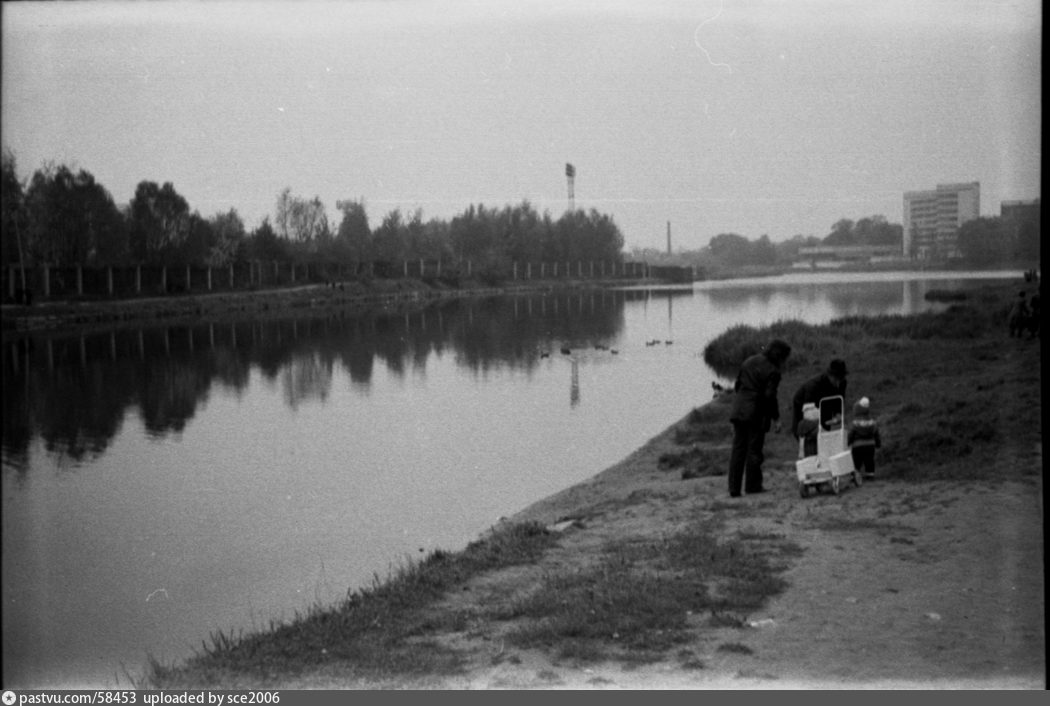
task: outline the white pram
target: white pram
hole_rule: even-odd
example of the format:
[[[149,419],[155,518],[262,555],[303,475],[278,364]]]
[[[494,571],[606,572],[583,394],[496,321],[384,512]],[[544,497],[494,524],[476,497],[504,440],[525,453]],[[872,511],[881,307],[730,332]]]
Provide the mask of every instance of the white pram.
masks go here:
[[[803,457],[803,438],[799,440],[799,459],[796,463],[797,474],[800,496],[804,498],[808,497],[810,487],[829,488],[835,495],[840,492],[843,476],[851,476],[854,484],[860,486],[862,482],[861,475],[854,467],[851,453],[847,446],[844,413],[844,400],[842,396],[834,396],[821,399],[819,403],[819,417],[817,437],[817,455]]]

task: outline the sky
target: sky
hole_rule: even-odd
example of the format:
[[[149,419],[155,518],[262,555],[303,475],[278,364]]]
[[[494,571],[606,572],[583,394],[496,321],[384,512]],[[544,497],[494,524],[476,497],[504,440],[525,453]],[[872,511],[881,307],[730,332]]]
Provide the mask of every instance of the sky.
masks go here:
[[[1042,4],[1037,0],[514,0],[368,0],[357,2],[216,2],[3,2],[0,134],[23,179],[48,162],[88,171],[123,205],[141,181],[168,182],[204,217],[236,209],[250,231],[273,214],[280,191],[324,202],[333,230],[338,226],[337,200],[363,200],[373,228],[393,209],[448,220],[474,203],[497,208],[526,201],[557,218],[568,208],[566,162],[575,165],[575,207],[611,214],[630,248],[665,248],[669,222],[674,250],[702,248],[720,232],[780,241],[798,234],[824,237],[837,220],[880,215],[900,224],[904,192],[955,182],[981,182],[981,215],[998,215],[1001,201],[1040,197]]]

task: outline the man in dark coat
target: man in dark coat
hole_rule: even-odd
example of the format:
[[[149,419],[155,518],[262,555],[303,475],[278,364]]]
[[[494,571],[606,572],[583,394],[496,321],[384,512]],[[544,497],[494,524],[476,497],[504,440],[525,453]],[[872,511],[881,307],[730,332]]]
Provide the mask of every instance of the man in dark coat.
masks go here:
[[[734,387],[734,397],[730,417],[734,432],[728,479],[730,497],[738,497],[741,493],[741,485],[748,494],[764,492],[761,465],[764,459],[763,447],[765,435],[772,425],[775,432],[780,432],[779,411],[777,392],[781,376],[781,369],[792,348],[783,340],[773,339],[763,351],[746,359],[739,370]]]
[[[793,409],[792,430],[793,435],[798,439],[798,426],[803,418],[802,408],[807,403],[812,403],[819,406],[820,400],[826,397],[841,396],[845,399],[847,371],[845,361],[838,359],[832,359],[826,371],[806,381],[798,390],[794,396],[792,405]]]

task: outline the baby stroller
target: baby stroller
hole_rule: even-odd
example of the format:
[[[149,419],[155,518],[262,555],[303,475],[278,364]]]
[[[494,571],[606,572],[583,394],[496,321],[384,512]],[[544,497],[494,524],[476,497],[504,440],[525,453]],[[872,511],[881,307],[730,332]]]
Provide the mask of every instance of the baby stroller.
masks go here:
[[[822,398],[818,404],[819,412],[819,423],[817,435],[817,455],[802,457],[803,440],[800,438],[800,458],[796,463],[799,492],[802,498],[807,498],[811,487],[830,489],[835,495],[840,492],[844,476],[850,476],[854,484],[859,487],[862,483],[861,474],[854,468],[851,451],[847,448],[844,414],[844,398],[840,396]]]

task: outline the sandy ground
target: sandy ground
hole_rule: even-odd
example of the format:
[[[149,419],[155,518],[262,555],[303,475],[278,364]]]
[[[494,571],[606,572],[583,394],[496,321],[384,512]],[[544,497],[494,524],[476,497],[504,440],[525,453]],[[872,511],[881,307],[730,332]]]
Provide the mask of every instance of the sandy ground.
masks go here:
[[[467,674],[416,685],[431,688],[474,689],[596,689],[993,688],[1041,689],[1046,687],[1042,483],[1037,474],[1024,481],[911,483],[877,479],[842,491],[799,498],[791,460],[767,460],[767,493],[729,500],[724,475],[682,480],[680,472],[658,469],[657,458],[674,447],[669,429],[620,463],[592,479],[527,508],[512,520],[537,520],[552,526],[567,518],[579,518],[538,566],[518,567],[478,578],[441,608],[468,611],[477,600],[514,592],[552,569],[578,565],[610,539],[657,537],[700,516],[723,522],[728,534],[742,528],[775,533],[801,546],[804,552],[787,560],[789,588],[747,619],[747,627],[711,627],[705,616],[692,616],[693,643],[669,652],[665,661],[636,668],[617,662],[582,664],[563,663],[541,652],[513,649],[499,636],[507,628],[486,620],[439,639],[470,654]],[[726,643],[744,644],[750,655],[718,649]],[[326,678],[315,674],[308,686],[325,688]],[[347,686],[333,674],[331,685]]]

